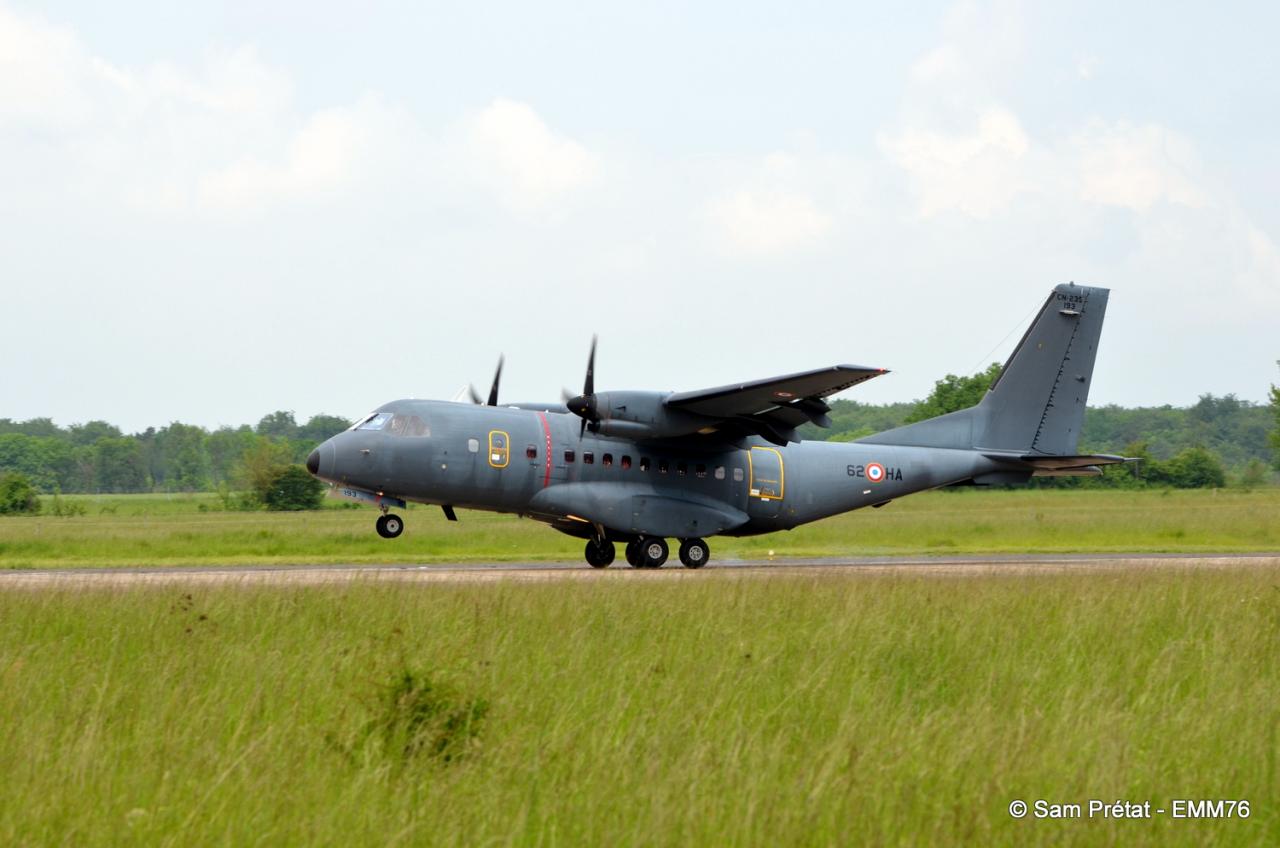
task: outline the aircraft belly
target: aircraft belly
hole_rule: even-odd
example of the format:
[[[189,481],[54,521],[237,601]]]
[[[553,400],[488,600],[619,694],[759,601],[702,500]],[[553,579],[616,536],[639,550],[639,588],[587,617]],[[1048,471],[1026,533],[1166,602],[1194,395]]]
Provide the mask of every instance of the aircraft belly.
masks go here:
[[[571,483],[546,488],[532,498],[529,508],[533,513],[557,517],[575,517],[622,533],[680,538],[711,536],[747,523],[746,514],[730,505],[708,499],[691,499],[683,493],[667,493],[652,487],[621,483]]]

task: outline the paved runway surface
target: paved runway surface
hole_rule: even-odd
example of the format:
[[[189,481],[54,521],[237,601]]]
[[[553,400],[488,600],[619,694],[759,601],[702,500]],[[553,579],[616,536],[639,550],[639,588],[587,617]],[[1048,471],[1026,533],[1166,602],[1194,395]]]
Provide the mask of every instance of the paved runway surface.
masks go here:
[[[974,576],[999,574],[1046,575],[1079,572],[1102,572],[1130,569],[1280,568],[1280,552],[1253,554],[1116,554],[960,556],[929,558],[843,558],[716,561],[701,570],[690,570],[671,560],[663,569],[634,569],[623,564],[597,570],[578,562],[398,565],[194,566],[0,571],[0,589],[73,588],[182,584],[301,585],[337,584],[364,581],[469,583],[480,582],[541,582],[559,580],[676,579],[716,579],[727,575],[763,577],[773,575],[849,576],[894,574],[930,576]]]

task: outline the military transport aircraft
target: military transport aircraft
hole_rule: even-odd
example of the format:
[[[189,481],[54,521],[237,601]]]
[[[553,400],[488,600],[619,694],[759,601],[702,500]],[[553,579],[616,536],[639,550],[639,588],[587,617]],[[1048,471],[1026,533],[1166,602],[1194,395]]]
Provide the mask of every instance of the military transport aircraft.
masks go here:
[[[680,540],[679,560],[690,569],[706,565],[711,554],[705,538],[717,535],[742,536],[775,532],[866,506],[880,507],[903,495],[951,485],[1021,483],[1036,475],[1093,475],[1124,457],[1076,453],[1109,290],[1066,283],[1055,287],[986,395],[976,406],[846,443],[800,440],[796,428],[806,422],[829,427],[827,397],[885,373],[885,369],[840,365],[736,385],[687,392],[595,391],[593,338],[582,395],[554,404],[498,404],[501,359],[485,405],[472,389],[472,403],[403,399],[383,405],[311,452],[306,464],[310,473],[333,484],[338,494],[380,508],[376,531],[385,538],[399,537],[405,524],[389,510],[410,501],[440,506],[452,522],[456,507],[514,513],[544,522],[566,534],[586,539],[585,558],[592,567],[607,567],[615,559],[615,543],[624,543],[626,561],[635,567],[661,567],[668,558],[668,537]]]

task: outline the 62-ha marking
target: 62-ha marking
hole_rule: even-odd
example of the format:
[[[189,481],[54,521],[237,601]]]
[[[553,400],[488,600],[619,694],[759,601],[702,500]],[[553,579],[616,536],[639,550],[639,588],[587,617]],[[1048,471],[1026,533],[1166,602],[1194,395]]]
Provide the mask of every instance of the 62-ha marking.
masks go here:
[[[901,481],[903,477],[900,468],[887,468],[876,461],[865,465],[847,465],[847,476],[858,478],[862,478],[874,483],[885,481]]]

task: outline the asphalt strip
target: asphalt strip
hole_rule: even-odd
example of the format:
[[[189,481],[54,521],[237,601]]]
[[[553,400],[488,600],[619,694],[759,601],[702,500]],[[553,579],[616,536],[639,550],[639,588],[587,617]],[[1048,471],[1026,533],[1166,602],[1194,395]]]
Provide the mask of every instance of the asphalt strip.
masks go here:
[[[911,575],[943,577],[1005,575],[1049,575],[1163,569],[1280,568],[1280,553],[1250,554],[1131,554],[1001,555],[934,558],[834,558],[715,562],[703,569],[686,569],[674,560],[661,569],[634,569],[625,565],[593,570],[582,563],[483,563],[415,565],[353,565],[191,566],[132,568],[81,568],[0,571],[0,589],[79,588],[166,585],[230,584],[235,585],[330,585],[356,582],[469,583],[610,580],[706,580],[726,577]]]

